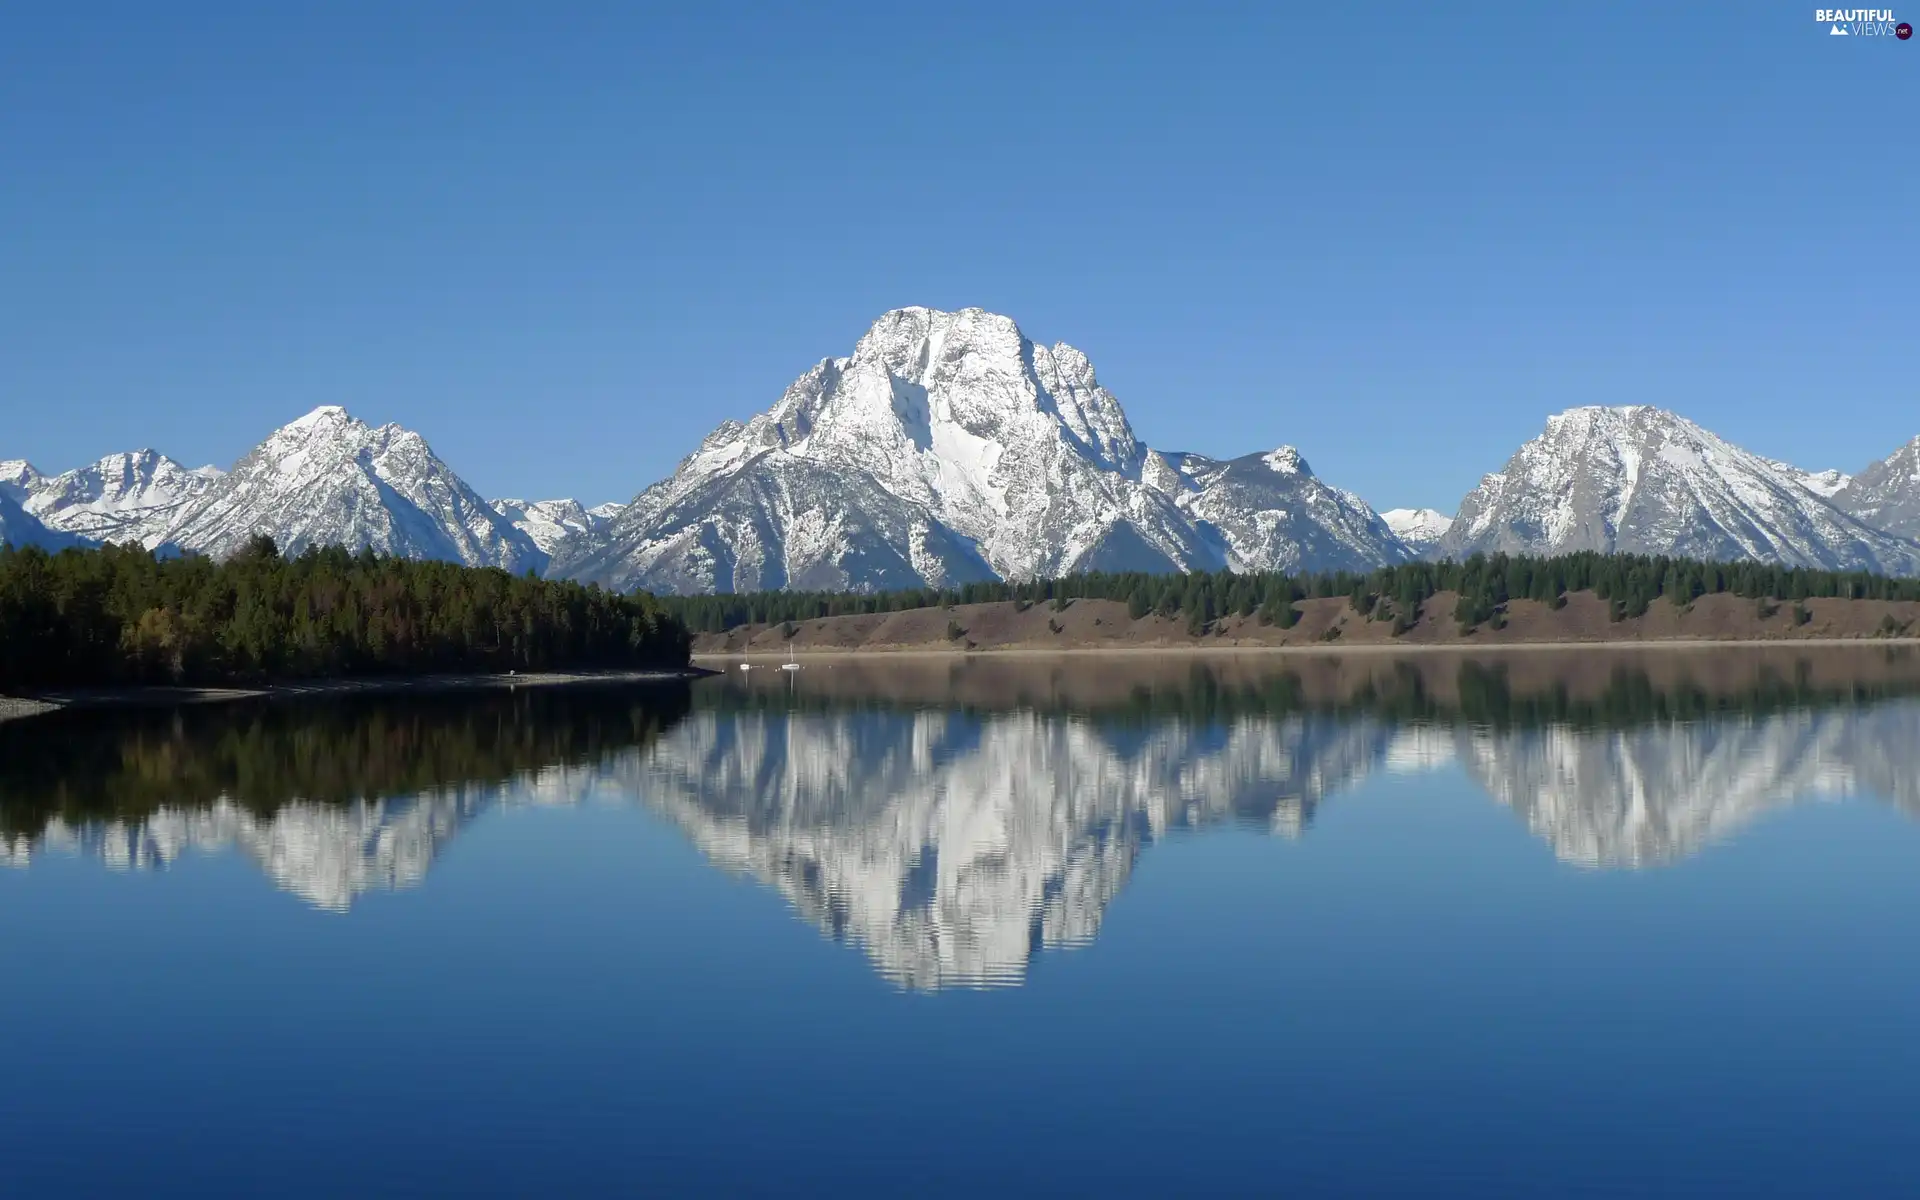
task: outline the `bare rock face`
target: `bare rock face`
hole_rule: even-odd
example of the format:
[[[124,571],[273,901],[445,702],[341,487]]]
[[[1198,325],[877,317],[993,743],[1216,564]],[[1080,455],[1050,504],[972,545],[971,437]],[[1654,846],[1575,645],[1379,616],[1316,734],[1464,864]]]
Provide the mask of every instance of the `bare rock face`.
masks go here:
[[[1406,550],[1362,502],[1299,471],[1260,465],[1273,455],[1226,463],[1147,450],[1084,354],[1070,346],[1034,344],[1010,318],[971,308],[953,313],[910,307],[880,317],[847,358],[824,360],[799,378],[773,408],[747,422],[726,421],[668,478],[645,490],[600,533],[574,537],[557,549],[553,573],[623,588],[688,591],[807,586],[799,580],[826,579],[857,590],[994,577],[1025,579],[1088,570],[1169,570],[1341,565],[1403,558]]]
[[[1478,551],[1547,554],[1587,551],[1663,554],[1715,560],[1753,559],[1802,566],[1909,574],[1920,568],[1920,545],[1862,522],[1819,490],[1839,477],[1805,472],[1743,450],[1679,416],[1653,407],[1576,408],[1551,417],[1543,434],[1522,446],[1502,471],[1488,476],[1461,503],[1458,515],[1434,547],[1438,554],[1460,558]]]

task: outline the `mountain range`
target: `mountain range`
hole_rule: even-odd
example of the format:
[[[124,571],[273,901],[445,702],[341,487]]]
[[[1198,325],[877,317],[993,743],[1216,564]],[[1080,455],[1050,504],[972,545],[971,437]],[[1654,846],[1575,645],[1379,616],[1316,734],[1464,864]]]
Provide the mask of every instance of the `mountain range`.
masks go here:
[[[1068,344],[1032,342],[1010,318],[980,310],[905,308],[882,315],[845,357],[824,359],[802,374],[766,413],[721,423],[671,474],[624,503],[589,508],[574,499],[484,501],[412,430],[368,426],[338,407],[321,407],[275,432],[229,470],[188,467],[146,448],[50,477],[20,459],[0,463],[0,540],[49,547],[126,540],[154,549],[225,555],[263,533],[289,552],[322,543],[661,592],[739,591],[778,588],[868,590],[1054,576],[1082,570],[1358,570],[1420,557],[1611,550],[1920,574],[1920,437],[1856,474],[1807,470],[1748,452],[1674,413],[1646,406],[1576,408],[1563,412],[1462,499],[1453,517],[1432,508],[1376,512],[1360,497],[1320,479],[1291,445],[1225,459],[1146,447],[1086,356]]]

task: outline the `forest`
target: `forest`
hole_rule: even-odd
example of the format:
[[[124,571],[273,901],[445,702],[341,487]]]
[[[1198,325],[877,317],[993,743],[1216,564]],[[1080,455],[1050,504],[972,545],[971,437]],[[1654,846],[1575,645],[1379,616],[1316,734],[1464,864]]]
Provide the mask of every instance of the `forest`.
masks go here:
[[[264,536],[225,562],[194,556],[161,559],[135,546],[60,551],[0,547],[0,690],[131,684],[206,684],[405,673],[681,667],[688,661],[690,638],[683,624],[649,595],[625,596],[578,584],[512,576],[500,570],[317,548],[288,559]]]
[[[1135,620],[1152,613],[1185,619],[1191,633],[1200,634],[1216,618],[1235,614],[1286,628],[1298,621],[1297,600],[1343,597],[1370,619],[1392,621],[1398,631],[1410,626],[1427,599],[1442,591],[1456,594],[1453,616],[1464,629],[1499,623],[1508,600],[1530,599],[1558,606],[1568,592],[1591,591],[1609,603],[1614,620],[1640,616],[1658,599],[1684,605],[1705,594],[1730,593],[1755,600],[1758,607],[1794,603],[1796,619],[1806,612],[1800,601],[1822,597],[1920,601],[1920,580],[1752,562],[1709,562],[1660,556],[1584,552],[1551,557],[1475,555],[1463,561],[1409,562],[1367,572],[1150,574],[1138,572],[1077,574],[1054,580],[975,583],[952,589],[923,588],[879,593],[771,592],[661,598],[661,603],[695,632],[718,632],[741,625],[794,622],[828,616],[878,613],[986,602],[1063,603],[1080,598],[1125,601]]]

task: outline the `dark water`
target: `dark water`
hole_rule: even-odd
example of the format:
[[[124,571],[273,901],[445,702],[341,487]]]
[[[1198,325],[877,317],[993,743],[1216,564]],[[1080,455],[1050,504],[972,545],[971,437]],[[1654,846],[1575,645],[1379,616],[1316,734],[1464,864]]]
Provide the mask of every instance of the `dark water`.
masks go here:
[[[742,1194],[1891,1195],[1915,1191],[1910,1112],[1920,1095],[1920,662],[1907,653],[1832,652],[1186,659],[916,660],[730,674],[689,687],[98,713],[0,725],[0,1057],[0,1195]]]

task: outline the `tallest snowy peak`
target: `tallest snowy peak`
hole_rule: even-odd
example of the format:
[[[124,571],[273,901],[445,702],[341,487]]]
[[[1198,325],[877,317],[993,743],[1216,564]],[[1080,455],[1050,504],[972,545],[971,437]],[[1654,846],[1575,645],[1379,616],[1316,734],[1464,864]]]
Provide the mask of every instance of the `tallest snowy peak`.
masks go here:
[[[1255,457],[1224,464],[1192,455],[1151,456],[1085,353],[1064,343],[1037,344],[1009,317],[974,307],[953,311],[907,306],[880,315],[859,339],[851,356],[822,359],[792,383],[774,406],[745,424],[723,423],[673,474],[639,495],[602,534],[557,547],[554,574],[617,586],[683,591],[940,586],[991,576],[1025,579],[1085,571],[1219,569],[1224,566],[1353,565],[1403,557],[1406,550],[1362,503],[1317,481],[1294,451],[1277,452],[1262,471]]]
[[[358,424],[343,406],[336,405],[323,405],[316,408],[282,428],[286,430],[306,430],[324,427]]]

